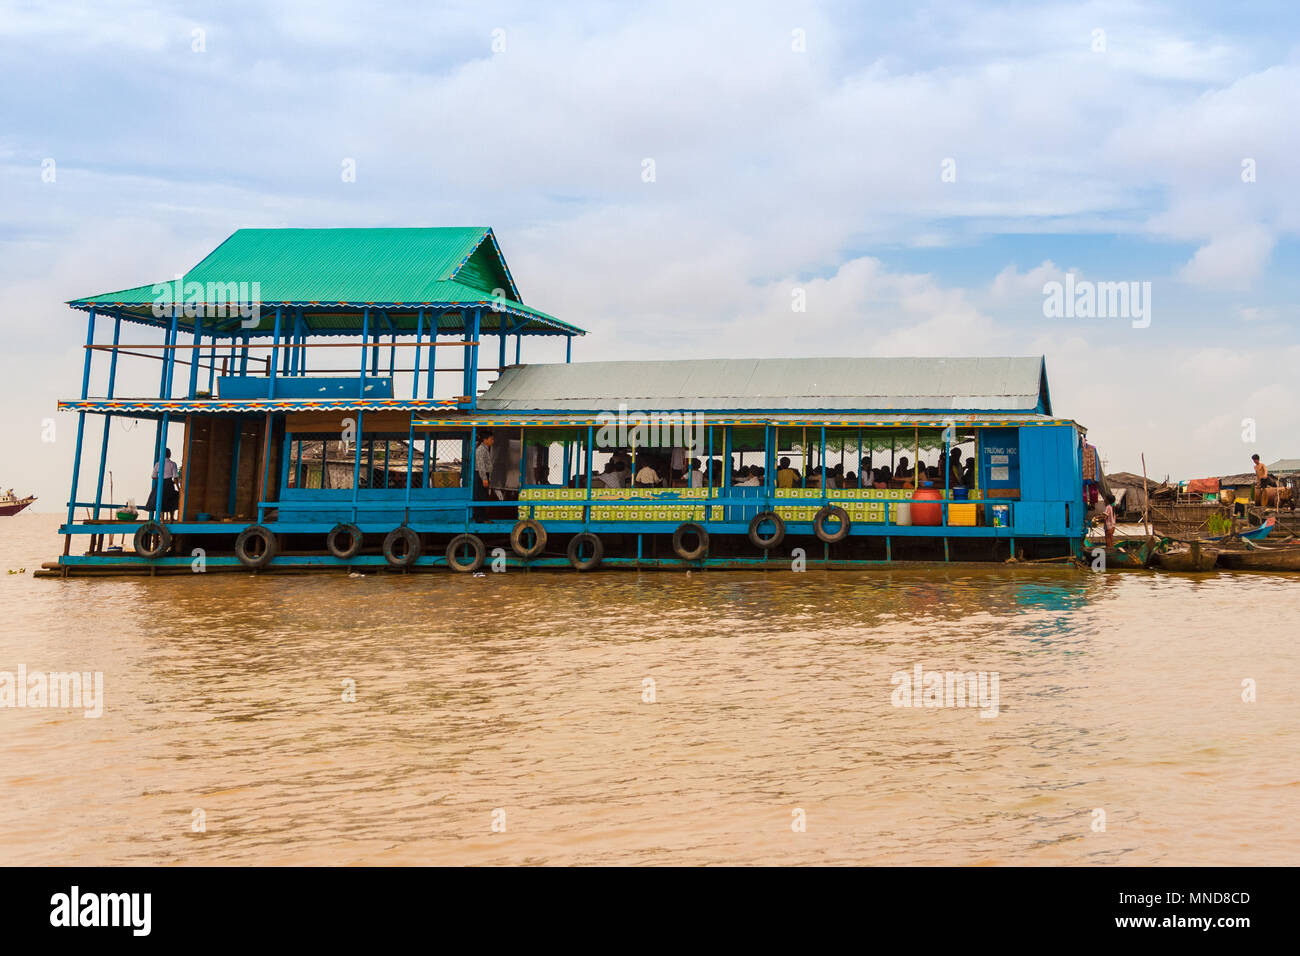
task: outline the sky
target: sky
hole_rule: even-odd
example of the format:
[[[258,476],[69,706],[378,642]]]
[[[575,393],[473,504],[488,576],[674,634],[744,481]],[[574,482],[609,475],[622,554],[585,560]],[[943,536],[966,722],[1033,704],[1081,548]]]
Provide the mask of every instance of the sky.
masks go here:
[[[1300,54],[1293,3],[587,3],[73,2],[0,2],[0,449],[0,487],[39,494],[46,510],[66,502],[77,419],[54,404],[78,396],[86,317],[66,300],[170,278],[194,264],[238,227],[492,225],[526,303],[587,329],[574,360],[789,356],[1045,355],[1055,413],[1084,425],[1109,469],[1188,477],[1246,471],[1256,451],[1266,460],[1300,457],[1300,299]],[[1045,290],[1135,282],[1146,314],[1053,314]],[[147,491],[150,427],[114,423],[109,468],[140,499]],[[525,361],[563,358],[545,346],[525,350]],[[98,423],[86,431],[97,454]]]

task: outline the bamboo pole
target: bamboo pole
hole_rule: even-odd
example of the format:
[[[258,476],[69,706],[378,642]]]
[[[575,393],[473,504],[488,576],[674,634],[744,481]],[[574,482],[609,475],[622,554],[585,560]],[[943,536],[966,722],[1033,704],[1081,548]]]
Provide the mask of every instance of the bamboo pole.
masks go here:
[[[1144,531],[1150,537],[1154,534],[1149,524],[1149,490],[1146,465],[1144,452],[1141,457],[1143,472],[1144,502],[1143,517]]]

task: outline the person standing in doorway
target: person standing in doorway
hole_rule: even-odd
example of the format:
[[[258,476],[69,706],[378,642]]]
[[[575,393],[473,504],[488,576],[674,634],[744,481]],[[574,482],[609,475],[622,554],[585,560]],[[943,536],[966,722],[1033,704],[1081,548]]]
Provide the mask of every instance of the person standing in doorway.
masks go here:
[[[150,512],[154,519],[171,517],[179,506],[179,491],[177,485],[179,469],[172,457],[171,449],[165,449],[162,472],[163,477],[160,482],[158,462],[154,464],[152,471],[152,484],[145,510]]]
[[[494,434],[490,429],[478,432],[478,443],[474,457],[473,480],[473,501],[494,500],[490,482],[494,458],[493,450],[495,442]],[[490,520],[489,509],[476,507],[473,513],[473,518],[477,523]]]

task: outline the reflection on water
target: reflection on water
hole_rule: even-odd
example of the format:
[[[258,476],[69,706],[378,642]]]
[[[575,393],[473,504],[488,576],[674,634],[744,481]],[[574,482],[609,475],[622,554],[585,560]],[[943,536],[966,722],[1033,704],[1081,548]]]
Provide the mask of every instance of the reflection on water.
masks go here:
[[[11,574],[0,578],[0,668],[104,670],[107,702],[99,721],[61,710],[0,710],[0,845],[9,863],[709,863],[1295,863],[1300,856],[1296,715],[1300,677],[1298,576],[1101,575],[1049,567],[957,566],[858,572],[563,573],[338,577],[201,575],[174,578],[46,581]],[[919,663],[927,669],[999,672],[1000,716],[983,720],[974,709],[893,708],[891,676]],[[0,523],[3,566],[33,568],[57,551],[56,518],[36,514]],[[1258,681],[1258,702],[1242,703],[1242,679]],[[791,832],[793,809],[806,812],[807,832]],[[205,811],[207,832],[191,831],[194,809]],[[1106,831],[1093,831],[1093,809],[1105,810]],[[503,809],[507,832],[491,832],[496,809]],[[344,681],[355,680],[356,702],[344,703]]]

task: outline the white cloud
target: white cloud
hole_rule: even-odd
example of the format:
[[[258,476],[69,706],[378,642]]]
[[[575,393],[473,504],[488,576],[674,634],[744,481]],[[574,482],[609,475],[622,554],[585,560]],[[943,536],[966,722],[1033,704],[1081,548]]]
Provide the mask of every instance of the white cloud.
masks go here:
[[[1019,272],[1014,264],[1009,264],[996,276],[990,287],[990,294],[996,301],[1031,296],[1043,296],[1043,285],[1051,281],[1063,281],[1066,272],[1048,259],[1023,273]]]
[[[1228,234],[1216,237],[1199,249],[1180,272],[1180,277],[1191,284],[1204,288],[1235,290],[1248,289],[1264,270],[1275,243],[1273,233],[1265,226],[1257,225],[1243,228]]]

